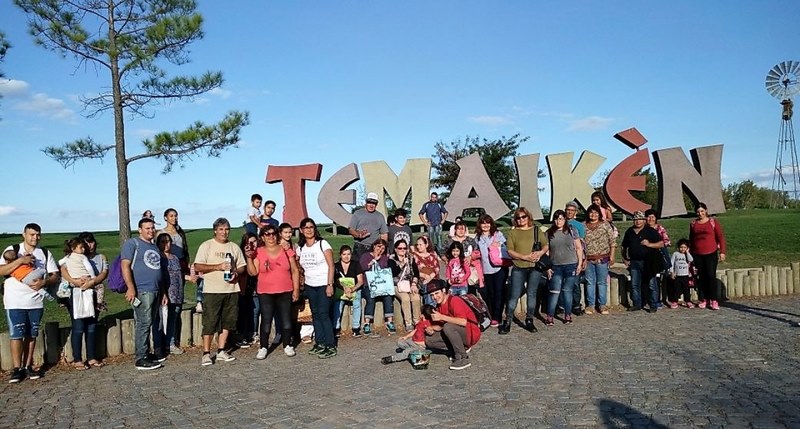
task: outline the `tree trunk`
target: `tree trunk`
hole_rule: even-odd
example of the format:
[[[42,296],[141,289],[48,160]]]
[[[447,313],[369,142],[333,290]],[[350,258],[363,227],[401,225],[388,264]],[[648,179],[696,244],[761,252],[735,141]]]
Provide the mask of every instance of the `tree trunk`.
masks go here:
[[[110,2],[108,11],[109,51],[109,60],[111,71],[115,133],[115,157],[117,169],[119,236],[121,244],[131,236],[128,178],[128,161],[126,157],[124,130],[124,122],[121,89],[120,83],[121,81],[116,43],[116,32],[114,14],[114,2]]]

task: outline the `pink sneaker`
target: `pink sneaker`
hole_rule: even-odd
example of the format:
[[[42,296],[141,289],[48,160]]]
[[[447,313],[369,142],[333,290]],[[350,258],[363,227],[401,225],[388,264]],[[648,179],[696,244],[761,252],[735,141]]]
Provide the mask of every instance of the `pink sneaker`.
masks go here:
[[[669,306],[671,309],[675,309],[679,307],[678,306],[677,302],[671,302],[670,301]]]
[[[499,322],[496,320],[491,320],[491,322],[490,326],[493,327],[497,327],[499,326]]]
[[[710,307],[713,310],[719,310],[719,306],[718,301],[714,300],[712,300],[711,299],[710,304],[711,302]]]
[[[696,306],[690,301],[689,301],[685,303],[685,306],[688,308],[693,308]]]
[[[706,307],[706,301],[704,300],[700,301],[699,301],[697,305],[698,308],[705,309]]]

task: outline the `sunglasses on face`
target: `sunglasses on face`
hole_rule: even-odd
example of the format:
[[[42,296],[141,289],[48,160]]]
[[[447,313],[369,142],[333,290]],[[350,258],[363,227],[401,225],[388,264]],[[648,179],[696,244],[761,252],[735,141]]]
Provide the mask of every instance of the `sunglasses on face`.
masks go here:
[[[523,220],[528,218],[528,216],[526,215],[518,215],[520,216],[515,216],[514,220]]]
[[[407,250],[407,247],[397,247],[396,250]]]

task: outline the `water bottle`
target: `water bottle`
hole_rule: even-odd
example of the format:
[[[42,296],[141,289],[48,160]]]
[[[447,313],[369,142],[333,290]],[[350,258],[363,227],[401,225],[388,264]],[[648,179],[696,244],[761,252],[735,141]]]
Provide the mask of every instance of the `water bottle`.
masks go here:
[[[223,278],[224,281],[229,282],[233,279],[233,257],[231,253],[226,253],[225,258],[228,263],[230,267],[228,270],[224,271]]]

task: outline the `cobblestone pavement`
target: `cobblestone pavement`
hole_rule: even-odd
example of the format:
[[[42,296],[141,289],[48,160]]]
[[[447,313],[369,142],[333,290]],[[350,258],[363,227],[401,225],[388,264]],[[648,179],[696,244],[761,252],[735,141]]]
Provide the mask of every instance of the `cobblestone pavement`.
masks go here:
[[[609,427],[673,428],[692,427],[800,428],[800,297],[739,300],[728,304],[720,311],[693,309],[662,310],[655,314],[615,312],[607,316],[579,316],[573,324],[546,328],[538,321],[539,333],[532,335],[516,325],[509,336],[500,336],[491,328],[471,353],[472,368],[450,372],[446,356],[434,355],[429,371],[415,371],[405,362],[383,367],[378,359],[392,351],[395,337],[347,339],[340,344],[339,355],[326,361],[307,355],[308,346],[301,346],[296,357],[288,358],[278,348],[265,361],[254,361],[255,349],[235,351],[236,361],[201,368],[198,350],[170,358],[160,371],[136,371],[130,359],[86,372],[55,368],[38,380],[0,386],[0,427],[82,428],[87,427],[312,427],[442,427],[446,428]]]

